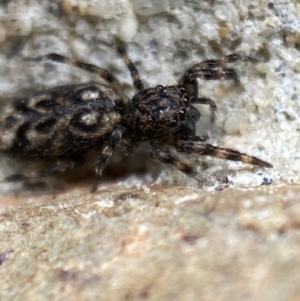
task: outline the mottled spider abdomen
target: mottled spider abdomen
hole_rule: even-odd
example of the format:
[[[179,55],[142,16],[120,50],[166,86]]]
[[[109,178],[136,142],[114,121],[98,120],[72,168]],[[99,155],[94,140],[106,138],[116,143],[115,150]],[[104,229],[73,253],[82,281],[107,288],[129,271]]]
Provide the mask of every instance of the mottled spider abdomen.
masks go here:
[[[0,117],[0,148],[10,154],[26,159],[37,159],[53,161],[60,159],[71,159],[74,161],[79,160],[86,151],[94,147],[101,148],[104,143],[108,138],[116,124],[119,124],[122,119],[123,105],[115,91],[106,85],[98,84],[88,84],[84,85],[74,85],[58,87],[42,92],[37,92],[28,97],[15,100],[4,108]]]

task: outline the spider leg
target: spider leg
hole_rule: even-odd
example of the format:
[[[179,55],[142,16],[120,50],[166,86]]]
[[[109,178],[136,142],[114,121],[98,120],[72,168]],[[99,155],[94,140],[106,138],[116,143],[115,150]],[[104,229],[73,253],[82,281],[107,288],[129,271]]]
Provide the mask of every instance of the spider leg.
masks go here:
[[[189,141],[179,140],[177,144],[177,150],[182,152],[193,153],[201,155],[207,155],[219,158],[235,161],[239,161],[250,164],[255,165],[271,168],[274,167],[269,163],[264,161],[256,157],[250,156],[244,153],[235,150],[224,148],[219,147],[204,143],[200,141]]]
[[[206,60],[202,62],[198,63],[194,65],[186,71],[184,75],[179,82],[179,85],[183,85],[194,98],[198,98],[198,88],[197,79],[210,80],[234,80],[235,84],[239,85],[239,80],[237,74],[234,69],[230,68],[223,68],[224,64],[231,63],[239,61],[243,61],[256,62],[256,59],[250,56],[240,54],[236,53],[233,53],[222,58],[213,60]]]
[[[191,103],[196,104],[202,104],[209,105],[211,114],[211,122],[214,122],[216,120],[217,110],[217,106],[213,100],[206,98],[201,97],[199,98],[192,99]]]
[[[179,82],[179,84],[184,84],[184,82],[191,81],[196,78],[200,78],[206,80],[232,79],[238,81],[237,75],[234,69],[228,68],[221,68],[227,63],[231,63],[239,61],[243,61],[256,62],[256,59],[250,56],[234,53],[223,57],[223,58],[212,60],[206,60],[196,64],[189,68]]]
[[[236,84],[239,84],[239,81],[238,76],[235,70],[231,68],[217,69],[202,68],[195,65],[190,69],[186,72],[184,79],[183,84],[192,82],[196,79],[198,78],[204,80],[234,80]]]
[[[102,175],[102,173],[107,163],[109,158],[111,157],[116,146],[121,142],[124,131],[125,133],[125,128],[122,126],[117,126],[113,131],[107,142],[106,146],[102,149],[101,153],[97,159],[96,162],[96,174],[99,180]]]
[[[191,103],[204,103],[199,101],[198,92],[199,88],[198,87],[198,83],[197,79],[199,78],[205,80],[233,80],[239,86],[239,81],[237,73],[234,69],[205,69],[197,67],[197,65],[195,65],[187,71],[184,76],[180,81],[179,85],[183,86],[186,90],[189,95],[191,95]],[[211,120],[214,121],[216,116],[212,110],[216,111],[216,106],[214,102],[210,100],[206,99],[207,101],[203,104],[209,104],[211,108],[212,113],[211,114]],[[204,101],[204,98],[200,98],[200,100]]]
[[[233,63],[239,61],[248,61],[253,63],[257,61],[256,59],[250,56],[245,55],[236,53],[232,53],[219,59],[211,60],[206,60],[196,64],[191,68],[196,67],[207,69],[212,69],[223,66],[224,64],[229,63]]]
[[[156,160],[162,163],[174,165],[177,169],[186,174],[190,176],[196,175],[194,169],[190,166],[173,157],[169,150],[165,149],[162,149],[154,148],[151,153],[151,155],[150,155],[153,160]]]
[[[34,61],[38,61],[47,59],[52,61],[66,64],[74,66],[99,76],[108,83],[121,95],[123,95],[121,84],[119,82],[114,76],[114,75],[107,70],[96,66],[94,65],[75,60],[55,53],[51,53],[49,54],[35,58],[27,58],[27,60]]]
[[[141,91],[145,90],[144,89],[144,86],[142,80],[141,80],[137,69],[132,62],[127,53],[123,45],[118,45],[117,48],[118,51],[120,55],[121,55],[129,70],[133,81],[133,84],[136,90]]]

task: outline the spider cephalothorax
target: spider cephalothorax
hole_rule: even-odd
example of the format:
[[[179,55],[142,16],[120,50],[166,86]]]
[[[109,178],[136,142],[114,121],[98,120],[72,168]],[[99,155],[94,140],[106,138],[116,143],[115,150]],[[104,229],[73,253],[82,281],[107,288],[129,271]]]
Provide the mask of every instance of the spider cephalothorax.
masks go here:
[[[164,140],[172,133],[178,131],[181,125],[186,122],[190,105],[189,102],[189,98],[183,87],[175,86],[169,86],[165,87],[161,86],[157,86],[157,87],[144,90],[135,95],[127,107],[125,118],[125,122],[132,132],[134,136],[133,138],[138,141],[159,140]]]
[[[40,172],[9,176],[6,180],[16,180],[43,177],[53,173],[62,172],[67,169],[85,163],[87,158],[91,158],[90,153],[99,152],[96,160],[96,175],[101,175],[107,161],[117,146],[122,142],[129,148],[133,145],[144,143],[150,145],[152,158],[164,163],[172,164],[178,169],[190,175],[194,173],[194,169],[173,156],[170,151],[171,147],[178,152],[212,156],[225,159],[238,161],[266,167],[273,167],[269,163],[234,150],[213,146],[206,143],[208,136],[196,136],[196,123],[201,115],[194,105],[199,104],[209,105],[211,112],[211,119],[214,120],[217,107],[213,100],[198,96],[198,79],[209,80],[232,80],[238,83],[238,78],[234,69],[224,67],[225,63],[241,60],[252,61],[251,57],[235,54],[231,54],[220,59],[204,61],[194,65],[186,71],[178,84],[169,86],[159,86],[145,89],[137,70],[126,53],[123,46],[119,46],[118,50],[125,62],[131,74],[134,86],[137,91],[132,99],[128,99],[122,91],[121,85],[115,77],[107,70],[55,54],[50,54],[43,57],[57,62],[67,63],[98,75],[108,83],[106,84],[94,83],[78,85],[59,86],[45,91],[35,93],[30,96],[15,100],[3,109],[0,119],[0,149],[13,156],[23,159],[52,162],[50,167]]]

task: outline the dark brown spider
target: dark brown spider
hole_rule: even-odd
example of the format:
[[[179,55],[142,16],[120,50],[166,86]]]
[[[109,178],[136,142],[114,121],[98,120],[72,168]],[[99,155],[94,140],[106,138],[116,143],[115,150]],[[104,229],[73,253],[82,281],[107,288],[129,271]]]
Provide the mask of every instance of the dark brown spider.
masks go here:
[[[96,153],[96,175],[100,176],[108,160],[118,145],[123,141],[127,148],[143,143],[149,143],[151,150],[151,157],[161,162],[174,165],[179,170],[189,175],[194,175],[194,169],[173,156],[170,151],[171,147],[179,152],[213,156],[220,158],[248,163],[265,167],[273,167],[269,163],[235,150],[222,148],[206,143],[208,136],[196,136],[196,123],[200,117],[199,111],[195,108],[194,104],[206,104],[210,107],[212,121],[215,117],[216,105],[212,100],[198,96],[197,79],[210,80],[232,80],[238,83],[238,77],[234,69],[224,67],[224,64],[239,61],[252,61],[251,57],[236,54],[232,54],[216,60],[207,60],[194,65],[186,71],[184,75],[176,85],[154,87],[145,89],[137,70],[126,53],[123,46],[119,46],[118,50],[130,71],[134,86],[137,91],[132,99],[128,99],[124,94],[120,83],[109,71],[90,64],[83,63],[57,54],[49,54],[41,58],[59,62],[69,64],[98,75],[109,84],[91,83],[87,84],[60,86],[44,91],[35,93],[30,96],[17,99],[4,108],[0,120],[0,149],[13,156],[26,160],[32,160],[52,162],[50,167],[35,173],[28,173],[9,176],[5,180],[24,180],[48,176],[84,163]]]

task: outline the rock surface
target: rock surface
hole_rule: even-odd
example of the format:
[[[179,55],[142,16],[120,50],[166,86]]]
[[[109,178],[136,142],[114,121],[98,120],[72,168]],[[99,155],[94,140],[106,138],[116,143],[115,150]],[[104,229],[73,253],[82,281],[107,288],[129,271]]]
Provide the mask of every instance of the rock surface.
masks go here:
[[[206,192],[199,189],[176,186],[158,185],[126,188],[121,184],[106,183],[96,194],[90,194],[86,185],[65,188],[67,192],[58,194],[53,201],[51,194],[35,197],[3,198],[1,205],[0,223],[1,233],[0,245],[2,265],[0,271],[0,300],[183,300],[255,300],[291,301],[299,300],[300,292],[300,231],[299,187],[265,187],[244,190],[228,189],[217,192]]]

